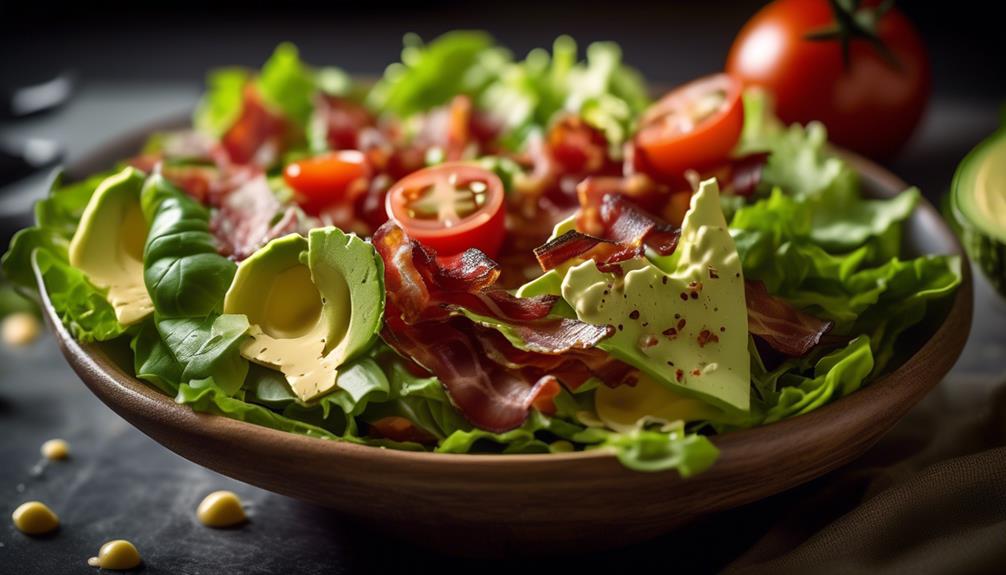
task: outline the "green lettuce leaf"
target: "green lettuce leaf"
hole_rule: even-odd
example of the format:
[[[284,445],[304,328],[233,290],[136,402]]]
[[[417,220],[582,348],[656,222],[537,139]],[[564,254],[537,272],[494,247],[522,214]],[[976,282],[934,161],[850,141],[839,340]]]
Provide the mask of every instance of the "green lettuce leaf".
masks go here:
[[[180,365],[184,366],[180,378],[181,383],[193,380],[212,378],[218,390],[228,395],[234,395],[242,387],[249,369],[247,360],[240,355],[240,348],[249,327],[246,315],[226,314],[199,318],[156,319],[156,328],[164,344]]]
[[[472,31],[451,31],[425,45],[418,36],[411,34],[405,36],[401,62],[389,66],[381,79],[373,88],[368,96],[368,105],[378,112],[390,112],[401,117],[407,117],[445,103],[458,94],[476,95],[493,77],[493,70],[499,67],[497,62],[507,61],[509,57],[503,49],[493,47],[492,38],[484,32]]]
[[[341,368],[337,376],[337,389],[308,404],[296,402],[289,403],[283,411],[283,415],[300,421],[305,421],[323,428],[341,437],[349,436],[354,437],[360,436],[355,417],[365,411],[371,402],[382,402],[387,400],[390,390],[388,378],[373,359],[363,357]]]
[[[418,377],[409,372],[402,361],[387,348],[376,351],[379,364],[387,366],[388,394],[385,401],[370,404],[366,410],[361,413],[361,419],[369,423],[385,417],[394,416],[406,418],[421,429],[442,440],[459,430],[470,430],[471,426],[451,403],[439,380],[435,377]]]
[[[63,324],[78,341],[84,342],[112,340],[125,333],[126,329],[118,322],[113,308],[105,298],[104,293],[92,284],[82,272],[66,263],[65,254],[61,257],[50,250],[41,247],[32,251],[32,258],[42,276],[45,287],[53,307]]]
[[[222,68],[211,72],[208,76],[206,83],[207,87],[194,112],[193,122],[196,129],[202,132],[219,138],[224,135],[240,116],[243,102],[243,91],[251,76],[249,71],[241,68]]]
[[[227,392],[219,387],[213,379],[202,379],[179,385],[175,401],[180,404],[189,406],[195,411],[218,414],[231,418],[283,431],[325,439],[338,439],[335,435],[323,428],[284,416],[266,407],[247,402],[230,396]]]
[[[767,408],[762,423],[768,423],[803,414],[818,408],[825,404],[858,390],[874,369],[874,360],[868,336],[860,336],[850,342],[846,347],[825,356],[818,361],[814,369],[813,377],[806,377],[794,374],[785,374],[780,379],[780,389],[774,394],[766,399]]]
[[[706,470],[715,462],[719,455],[719,450],[707,437],[692,433],[687,435],[682,431],[664,432],[644,430],[638,430],[630,433],[620,434],[612,434],[602,446],[609,448],[613,448],[620,462],[626,467],[635,471],[650,472],[677,470],[682,477],[687,478]]]
[[[503,142],[512,148],[518,148],[529,133],[548,125],[558,112],[578,114],[588,123],[603,132],[616,157],[621,154],[621,144],[627,140],[637,117],[649,103],[646,86],[638,72],[624,65],[620,48],[614,43],[600,42],[588,45],[585,62],[577,63],[577,45],[569,36],[561,36],[555,41],[551,55],[545,50],[532,50],[523,61],[505,64],[496,81],[487,86],[479,98],[480,106],[501,121],[507,129]]]
[[[257,80],[257,88],[266,103],[282,111],[284,115],[302,127],[307,125],[313,109],[313,98],[317,88],[316,73],[300,60],[298,49],[292,43],[281,43],[263,66]]]
[[[169,183],[161,175],[157,174],[150,177],[144,186],[141,197],[144,214],[150,226],[144,251],[144,280],[158,315],[163,318],[182,317],[203,317],[222,308],[222,302],[236,271],[236,264],[217,252],[215,239],[209,230],[209,211]]]

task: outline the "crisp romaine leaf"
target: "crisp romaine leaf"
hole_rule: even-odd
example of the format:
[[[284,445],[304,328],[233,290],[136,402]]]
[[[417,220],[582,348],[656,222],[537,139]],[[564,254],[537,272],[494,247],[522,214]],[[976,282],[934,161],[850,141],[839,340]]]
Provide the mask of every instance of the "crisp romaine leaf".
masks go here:
[[[606,436],[596,434],[581,424],[546,415],[536,410],[532,410],[524,424],[517,428],[503,433],[495,433],[475,428],[465,430],[459,429],[448,436],[437,448],[437,452],[452,453],[469,453],[478,449],[479,445],[494,445],[504,453],[550,453],[550,442],[557,437],[564,441],[574,441],[580,443],[596,443],[603,440]]]
[[[796,124],[785,127],[775,118],[765,92],[750,90],[744,93],[745,126],[736,153],[740,155],[756,152],[770,152],[769,157],[761,175],[760,189],[766,192],[778,186],[788,195],[834,208],[844,206],[858,201],[859,180],[854,170],[845,162],[830,152],[827,147],[827,134],[823,125],[816,122],[803,126]]]
[[[646,86],[638,73],[622,64],[620,48],[615,43],[599,42],[588,46],[586,63],[577,63],[577,45],[569,36],[561,36],[555,41],[551,55],[545,50],[534,50],[522,61],[506,65],[495,82],[489,84],[479,98],[479,104],[508,128],[503,142],[513,148],[519,147],[526,136],[535,130],[547,126],[557,113],[564,112],[580,115],[584,120],[604,133],[616,157],[621,154],[620,146],[629,136],[635,119],[649,103]]]
[[[635,471],[650,472],[677,470],[682,477],[687,478],[708,469],[718,458],[719,450],[707,437],[695,434],[686,434],[681,430],[669,432],[639,430],[622,434],[612,434],[602,446],[614,449],[619,461],[626,467]]]
[[[812,240],[826,250],[832,252],[843,252],[859,247],[874,238],[884,238],[884,253],[878,259],[897,256],[900,245],[900,224],[907,219],[918,203],[920,194],[917,188],[911,188],[890,199],[862,199],[835,210],[820,209],[815,211],[810,236]]]
[[[180,385],[175,400],[179,404],[188,405],[195,411],[218,414],[231,418],[283,431],[325,439],[338,439],[335,435],[325,429],[281,415],[263,406],[251,403],[232,397],[218,386],[213,379],[201,379]]]
[[[859,389],[874,369],[874,361],[869,336],[860,336],[853,340],[844,348],[823,357],[816,364],[812,378],[791,374],[784,374],[779,381],[781,386],[776,395],[767,399],[768,406],[763,423],[768,423],[806,413],[834,400],[847,395]]]
[[[283,411],[283,415],[300,421],[305,421],[326,429],[339,436],[359,436],[355,417],[364,412],[370,402],[382,402],[387,400],[390,389],[388,378],[374,360],[366,357],[355,361],[339,369],[336,390],[308,404],[297,402],[290,403]]]
[[[66,263],[65,256],[61,257],[55,254],[51,250],[41,247],[32,251],[32,258],[42,276],[45,287],[53,307],[62,322],[77,341],[83,342],[112,340],[123,334],[126,330],[117,320],[114,310],[100,290],[90,283],[84,273]]]
[[[458,94],[476,95],[492,78],[492,62],[508,59],[502,50],[493,46],[492,38],[484,32],[470,31],[451,31],[425,45],[415,34],[405,36],[401,62],[388,66],[383,77],[374,87],[368,97],[368,105],[380,112],[391,112],[403,118],[445,103]]]
[[[140,325],[138,330],[131,340],[130,346],[134,354],[134,372],[137,378],[146,381],[168,395],[173,396],[177,393],[183,370],[171,351],[161,338],[153,317],[148,317]]]
[[[221,309],[224,297],[236,271],[236,263],[218,254],[214,237],[209,230],[209,214],[206,209],[169,183],[160,174],[150,177],[144,186],[141,197],[144,213],[150,226],[144,251],[144,280],[158,315],[163,318],[184,317],[202,317]]]
[[[249,325],[246,316],[233,314],[197,318],[158,319],[156,327],[165,345],[184,368],[179,381],[186,382],[197,379],[212,378],[219,390],[228,395],[234,395],[241,388],[248,372],[248,362],[240,355],[240,344],[244,341]]]
[[[240,68],[224,68],[212,71],[207,78],[207,88],[196,108],[193,119],[195,128],[204,133],[219,137],[226,133],[229,128],[235,123],[240,116],[243,102],[243,91],[250,78],[250,74],[247,70]]]
[[[266,103],[282,111],[286,117],[302,127],[307,125],[313,109],[313,98],[317,88],[316,73],[300,60],[298,49],[292,43],[281,43],[276,49],[271,57],[265,63],[257,80],[257,88]],[[326,77],[332,76],[330,71]]]
[[[458,430],[468,430],[472,427],[460,414],[450,401],[439,380],[435,377],[418,377],[409,372],[402,361],[389,352],[381,353],[378,361],[387,367],[389,390],[387,401],[369,404],[367,409],[360,415],[363,421],[372,422],[388,416],[403,417],[440,440],[442,440]]]

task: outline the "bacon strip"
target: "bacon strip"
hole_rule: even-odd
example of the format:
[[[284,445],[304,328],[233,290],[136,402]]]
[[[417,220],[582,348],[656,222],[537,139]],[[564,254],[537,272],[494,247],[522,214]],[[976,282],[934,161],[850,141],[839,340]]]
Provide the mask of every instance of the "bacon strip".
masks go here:
[[[783,300],[770,295],[762,282],[749,280],[744,282],[748,314],[749,333],[759,337],[773,349],[789,357],[801,357],[820,342],[822,337],[833,327],[833,322],[822,320],[799,310]]]
[[[593,259],[601,267],[610,268],[616,263],[642,255],[644,245],[663,255],[668,255],[676,249],[681,229],[670,225],[644,211],[620,193],[598,192],[608,188],[591,185],[589,178],[580,187],[581,208],[577,223],[579,230],[589,230],[597,235],[571,230],[535,249],[534,253],[542,269],[548,271],[573,258]]]
[[[556,296],[518,298],[495,285],[500,267],[477,249],[449,258],[437,258],[435,252],[408,238],[399,226],[390,221],[377,230],[372,241],[384,262],[388,304],[383,339],[396,350],[437,376],[455,405],[474,426],[498,432],[520,426],[533,406],[547,409],[557,391],[557,379],[573,389],[592,377],[603,377],[610,385],[617,385],[629,368],[594,347],[613,330],[608,326],[596,326],[573,319],[548,317]],[[456,314],[462,309],[504,321],[529,349],[520,351],[496,330],[484,327]]]

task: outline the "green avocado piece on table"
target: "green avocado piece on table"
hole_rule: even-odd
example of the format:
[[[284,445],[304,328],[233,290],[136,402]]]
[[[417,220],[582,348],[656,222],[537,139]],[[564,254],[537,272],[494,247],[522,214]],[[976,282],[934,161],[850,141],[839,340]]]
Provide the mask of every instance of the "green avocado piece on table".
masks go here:
[[[581,263],[569,269],[562,283],[562,296],[573,308],[580,320],[594,324],[615,326],[614,335],[598,344],[601,348],[643,372],[654,380],[684,395],[702,398],[728,411],[747,412],[750,404],[750,362],[748,352],[747,312],[741,263],[720,207],[719,190],[715,179],[702,183],[684,220],[678,249],[672,256],[634,259],[621,263],[621,273],[603,273],[592,260]]]
[[[245,314],[250,322],[249,338],[242,346],[242,355],[253,362],[279,370],[284,374],[298,399],[308,401],[336,389],[337,369],[370,347],[380,332],[385,300],[382,261],[372,246],[353,234],[345,234],[334,226],[311,231],[307,239],[295,233],[275,239],[240,264],[224,303],[224,314]]]

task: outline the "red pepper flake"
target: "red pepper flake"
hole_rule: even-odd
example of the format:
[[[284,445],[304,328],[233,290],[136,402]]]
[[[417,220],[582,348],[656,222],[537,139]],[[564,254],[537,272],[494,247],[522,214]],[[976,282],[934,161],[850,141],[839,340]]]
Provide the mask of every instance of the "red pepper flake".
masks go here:
[[[640,316],[640,312],[638,310],[634,310],[629,314],[629,318],[633,320],[637,320]]]
[[[657,338],[652,335],[645,335],[640,340],[640,347],[644,348],[644,349],[652,347],[658,344]]]
[[[677,324],[677,328],[678,330],[682,330],[685,326],[687,321],[683,318],[679,320]]]
[[[669,360],[666,362],[668,366],[673,367],[675,365],[673,361],[669,361]]]
[[[676,381],[680,383],[682,381],[684,373],[681,369],[677,369],[675,374],[676,378]]]
[[[698,299],[698,293],[693,291],[690,294],[691,299]]]
[[[691,371],[691,375],[696,376],[701,376],[702,374],[701,370],[697,368],[696,368]]]
[[[719,343],[719,337],[711,332],[707,329],[703,329],[699,334],[697,338],[697,341],[701,348],[702,347],[709,343]]]
[[[630,374],[623,379],[622,384],[630,387],[634,387],[638,382],[638,377],[634,375]]]
[[[688,299],[688,294],[684,292],[683,291],[680,295],[680,297],[683,301],[687,301]]]
[[[719,277],[718,271],[713,267],[709,266],[708,270],[709,276],[712,279],[718,279]]]
[[[677,337],[678,333],[677,329],[673,327],[663,330],[662,334],[673,340],[673,339]]]
[[[617,328],[619,331],[623,331],[624,327],[623,324],[618,324]]]
[[[668,281],[668,277],[666,276],[664,276],[661,278],[662,284],[666,285]]]
[[[725,326],[721,326],[720,328],[720,332],[725,332],[726,330]]]
[[[681,317],[679,313],[675,313],[674,316],[675,319],[679,319]]]

